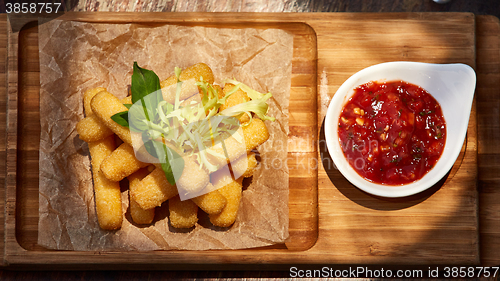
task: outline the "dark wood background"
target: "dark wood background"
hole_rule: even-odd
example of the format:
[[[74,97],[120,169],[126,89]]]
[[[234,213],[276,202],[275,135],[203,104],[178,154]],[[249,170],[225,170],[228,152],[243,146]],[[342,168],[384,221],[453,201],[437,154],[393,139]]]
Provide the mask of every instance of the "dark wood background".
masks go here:
[[[243,0],[48,0],[47,2],[58,2],[63,4],[64,10],[85,11],[130,11],[181,12],[185,11],[198,12],[469,12],[479,15],[492,15],[500,18],[500,2],[496,0],[451,0],[445,4],[438,4],[430,0],[284,0],[280,1],[266,0],[257,1]],[[0,0],[0,13],[5,13],[5,3],[12,2],[31,2],[35,0]]]
[[[175,12],[185,11],[214,12],[324,12],[448,12],[470,12],[475,14],[492,15],[500,18],[500,2],[497,0],[452,0],[446,4],[438,4],[430,0],[281,0],[263,0],[259,1],[239,0],[152,0],[150,1],[144,0],[67,0],[67,7],[75,7],[75,11],[152,11]]]
[[[446,4],[438,4],[430,0],[329,0],[288,0],[282,1],[264,0],[260,1],[248,0],[151,0],[68,0],[64,2],[66,10],[83,11],[155,11],[174,12],[183,11],[216,12],[469,12],[480,15],[493,15],[500,18],[500,0],[452,0]],[[0,274],[0,280],[140,280],[195,279],[202,280],[225,279],[232,280],[289,277],[289,272],[240,271],[114,271],[18,271],[2,270]],[[0,12],[5,12],[4,2],[11,2],[6,0],[0,0]]]

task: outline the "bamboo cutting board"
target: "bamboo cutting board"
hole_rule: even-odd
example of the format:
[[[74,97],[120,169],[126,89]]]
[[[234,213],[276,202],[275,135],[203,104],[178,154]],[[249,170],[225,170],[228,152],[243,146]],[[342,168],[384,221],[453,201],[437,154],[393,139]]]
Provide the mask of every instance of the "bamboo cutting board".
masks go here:
[[[28,26],[19,33],[8,33],[8,121],[5,231],[5,263],[13,265],[50,265],[54,266],[91,264],[97,269],[113,264],[115,268],[147,265],[152,268],[191,268],[194,263],[198,269],[213,263],[228,270],[227,264],[250,264],[259,267],[263,265],[308,263],[323,264],[479,264],[479,243],[477,173],[477,124],[475,103],[471,115],[467,138],[460,156],[446,179],[428,191],[409,198],[389,200],[370,196],[353,187],[333,167],[324,147],[323,120],[329,102],[336,90],[349,76],[367,66],[383,62],[401,60],[440,63],[462,62],[475,67],[475,18],[470,14],[355,14],[286,14],[231,13],[216,14],[190,13],[172,14],[146,13],[80,13],[64,15],[66,19],[96,22],[117,22],[165,23],[231,27],[252,26],[263,28],[283,28],[294,34],[294,53],[292,87],[290,106],[290,151],[310,162],[321,159],[317,169],[310,171],[294,169],[290,176],[290,223],[292,241],[281,247],[232,251],[183,252],[179,251],[135,252],[71,252],[47,251],[36,244],[38,216],[38,160],[37,139],[30,137],[39,132],[36,121],[37,95],[38,77],[37,40],[36,27]]]

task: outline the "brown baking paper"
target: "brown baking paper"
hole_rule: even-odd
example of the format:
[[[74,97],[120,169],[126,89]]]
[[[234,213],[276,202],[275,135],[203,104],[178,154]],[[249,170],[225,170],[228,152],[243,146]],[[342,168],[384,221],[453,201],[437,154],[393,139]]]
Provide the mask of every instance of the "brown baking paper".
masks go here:
[[[288,238],[288,169],[286,165],[288,124],[288,107],[291,82],[291,63],[293,48],[293,35],[279,29],[223,28],[190,27],[173,25],[151,26],[136,24],[101,24],[54,20],[39,26],[41,140],[40,145],[39,219],[38,244],[51,249],[72,250],[150,250],[173,249],[196,250],[250,248],[282,243]],[[84,117],[82,96],[85,90],[96,87],[106,87],[108,91],[121,98],[127,95],[127,88],[130,84],[134,60],[143,68],[154,70],[162,81],[172,75],[175,66],[183,68],[199,62],[204,62],[212,68],[217,83],[227,78],[234,78],[261,92],[270,92],[274,95],[270,101],[270,115],[276,117],[276,122],[265,121],[270,133],[270,139],[258,149],[261,154],[261,162],[254,174],[252,183],[243,193],[239,214],[234,225],[229,228],[218,228],[211,225],[207,216],[200,211],[198,224],[193,229],[178,230],[170,226],[168,220],[168,207],[165,203],[156,210],[155,220],[151,226],[138,226],[133,224],[128,211],[128,191],[125,187],[122,192],[124,219],[121,229],[116,231],[104,231],[99,228],[96,216],[88,146],[78,138],[75,128],[76,123]]]

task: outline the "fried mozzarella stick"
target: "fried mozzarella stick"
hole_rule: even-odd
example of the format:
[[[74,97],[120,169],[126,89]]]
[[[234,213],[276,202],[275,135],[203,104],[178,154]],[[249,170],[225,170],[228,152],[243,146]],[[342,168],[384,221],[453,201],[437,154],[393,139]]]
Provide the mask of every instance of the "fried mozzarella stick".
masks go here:
[[[126,177],[132,174],[141,168],[146,167],[150,164],[148,163],[144,163],[138,160],[135,156],[133,147],[126,143],[123,143],[106,158],[101,165],[101,170],[105,177],[113,181],[120,181]]]
[[[88,91],[84,94],[84,105],[85,111],[87,116],[83,119],[78,122],[76,128],[80,139],[87,142],[96,141],[100,140],[104,138],[113,134],[113,132],[94,115],[90,106],[91,100],[98,92],[107,90],[104,88],[96,88]],[[119,101],[121,101],[124,104],[131,104],[131,95]],[[95,91],[96,89],[100,89],[100,91]],[[90,91],[92,91],[88,94],[86,94]]]
[[[203,63],[199,63],[186,68],[180,72],[179,81],[187,81],[192,79],[196,82],[199,82],[201,77],[204,79],[202,80],[211,84],[214,82],[214,78],[213,73],[209,66]],[[177,83],[177,77],[174,75],[160,82],[161,87],[164,100],[169,103],[174,104],[175,100],[175,87],[171,87]],[[181,93],[180,100],[185,100],[193,95],[198,92],[198,87],[193,83],[183,83],[182,87],[186,87]],[[195,89],[191,89],[194,85]]]
[[[197,63],[182,70],[178,80],[185,81],[190,79],[194,79],[199,82],[201,76],[205,82],[212,84],[214,83],[214,77],[213,73],[211,69],[207,64],[203,63]],[[177,83],[177,78],[174,74],[168,78],[160,82],[161,89],[163,88]]]
[[[176,228],[190,228],[194,226],[198,220],[197,214],[198,210],[198,206],[190,200],[181,201],[179,196],[176,196],[168,200],[169,209],[170,215],[169,217],[171,225]]]
[[[185,192],[186,195],[189,195],[186,193],[196,193],[201,191],[206,187],[210,180],[209,174],[194,160],[194,156],[183,156],[184,162],[184,167],[181,176],[176,180],[176,184],[180,192]]]
[[[92,110],[90,104],[91,103],[91,99],[98,93],[102,91],[106,91],[106,88],[102,87],[96,87],[98,88],[93,88],[86,91],[85,92],[83,96],[84,109],[87,116],[94,114],[92,112]]]
[[[228,161],[234,161],[242,155],[247,153],[246,148],[242,142],[241,144],[238,140],[231,136],[223,141],[226,149],[228,159],[226,159],[226,155],[223,147],[221,142],[219,142],[213,146],[209,148],[211,150],[224,157],[217,156],[210,154],[207,157],[211,163],[219,168],[227,165]]]
[[[158,165],[151,173],[141,180],[139,184],[130,190],[130,195],[138,204],[142,209],[150,209],[161,205],[162,203],[178,194],[178,191],[175,185],[171,185],[166,178],[164,172]]]
[[[113,95],[106,91],[101,91],[91,99],[91,106],[92,110],[101,122],[122,139],[124,143],[126,143],[132,146],[132,142],[130,133],[129,128],[120,125],[110,118],[112,115],[128,110],[120,101],[120,100]]]
[[[193,157],[183,157],[185,164],[181,177],[177,180],[176,184],[180,192],[191,191],[198,194],[202,190],[213,190],[209,192],[191,199],[195,204],[208,214],[215,214],[220,213],[226,204],[226,200],[218,191],[213,189],[213,187],[210,183],[210,175],[194,161]]]
[[[220,112],[226,109],[234,106],[238,104],[244,103],[250,101],[250,99],[244,90],[238,89],[226,99],[225,104],[221,105],[220,109],[219,107],[219,112]],[[222,98],[235,87],[235,85],[227,83],[224,87],[222,92],[223,93],[219,92],[219,98]],[[248,114],[243,114],[242,116],[238,118],[242,124],[243,123],[249,121],[250,118],[249,118]]]
[[[107,230],[112,230],[120,228],[122,223],[122,207],[120,187],[118,182],[110,181],[104,176],[100,170],[100,166],[102,162],[115,148],[114,136],[110,136],[102,140],[88,143],[90,152],[94,184],[95,202],[98,221],[101,228]]]
[[[269,137],[269,132],[265,124],[261,119],[257,118],[253,118],[249,125],[242,127],[247,151],[248,152],[260,145],[264,143]]]
[[[257,167],[258,163],[256,159],[255,153],[252,152],[247,155],[247,167],[245,171],[242,176],[245,178],[249,178],[249,177],[253,176],[253,172],[256,167]]]
[[[131,193],[133,197],[142,208],[147,209],[158,206],[167,200],[178,194],[178,188],[183,192],[193,191],[194,192],[202,190],[209,184],[209,175],[190,157],[184,157],[184,168],[181,176],[177,179],[176,186],[169,183],[160,165],[156,164],[155,170],[143,179],[135,191]],[[220,200],[220,197],[215,194],[209,197],[206,195],[199,199],[200,205],[197,205],[204,210],[206,209],[212,212],[216,212],[224,207],[225,202]],[[216,207],[209,206],[206,202],[207,198],[215,198]]]
[[[126,104],[132,104],[132,96],[128,96],[120,100],[121,103]]]
[[[207,188],[212,191],[208,193],[199,196],[191,199],[198,207],[208,214],[217,214],[221,213],[225,206],[226,206],[227,202],[226,198],[217,190],[213,190],[214,188],[210,182]]]
[[[225,173],[216,172],[212,174],[212,181],[214,182],[214,186],[226,200],[227,203],[223,210],[218,214],[209,214],[210,221],[213,225],[221,227],[228,227],[232,225],[235,221],[237,216],[240,203],[242,195],[242,177],[238,180],[233,180],[231,176]]]
[[[148,168],[143,168],[128,176],[129,183],[130,211],[132,219],[135,223],[140,224],[149,224],[153,221],[155,214],[155,208],[145,209],[141,208],[137,202],[133,199],[131,194],[139,185],[141,180],[149,174]]]
[[[84,105],[84,109],[86,114],[85,118],[78,122],[76,128],[80,139],[87,142],[91,142],[100,140],[104,138],[113,134],[113,132],[98,120],[98,119],[93,113],[90,104],[93,97],[98,93],[102,91],[106,91],[106,88],[98,87],[86,91],[83,96]]]
[[[224,142],[228,156],[229,161],[234,161],[244,154],[250,152],[250,151],[266,141],[269,137],[269,133],[265,124],[261,119],[257,118],[253,118],[252,122],[249,125],[242,127],[242,131],[243,137],[245,141],[245,147],[233,137],[230,137],[224,140]],[[227,159],[225,158],[216,157],[213,155],[208,155],[208,158],[211,163],[219,168],[220,168],[227,164]],[[210,148],[208,148],[221,155],[225,155],[221,142],[220,142]]]
[[[235,161],[232,161],[230,165],[231,165],[231,171],[233,172],[233,176],[240,178],[241,176],[245,178],[251,177],[253,175],[253,171],[257,165],[258,163],[256,159],[255,153],[251,152],[246,155],[242,156]],[[221,170],[215,173],[220,173]],[[246,161],[243,160],[246,158]],[[213,182],[213,178],[211,181]]]
[[[111,130],[99,121],[99,120],[95,115],[91,115],[86,117],[78,122],[76,126],[77,131],[80,139],[86,142],[98,141],[113,134]]]

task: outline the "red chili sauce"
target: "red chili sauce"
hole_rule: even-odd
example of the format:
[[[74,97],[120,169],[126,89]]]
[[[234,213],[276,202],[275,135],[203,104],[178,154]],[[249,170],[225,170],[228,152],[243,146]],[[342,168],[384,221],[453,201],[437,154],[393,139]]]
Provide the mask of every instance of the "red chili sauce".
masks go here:
[[[357,87],[354,94],[344,107],[339,119],[339,140],[345,156],[352,167],[363,177],[372,182],[389,185],[400,185],[409,183],[420,179],[435,165],[443,151],[446,137],[446,126],[440,105],[428,92],[418,86],[402,81],[395,81],[385,83],[371,82]]]

